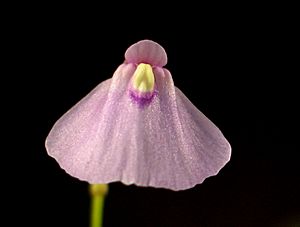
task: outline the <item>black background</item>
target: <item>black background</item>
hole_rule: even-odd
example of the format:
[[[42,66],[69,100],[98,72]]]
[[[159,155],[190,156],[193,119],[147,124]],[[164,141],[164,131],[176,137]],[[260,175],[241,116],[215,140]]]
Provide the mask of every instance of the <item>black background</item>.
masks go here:
[[[213,12],[207,15],[185,12],[166,15],[163,10],[148,13],[137,11],[119,15],[116,10],[103,17],[105,9],[91,13],[67,7],[62,10],[57,6],[50,10],[46,7],[19,17],[11,29],[11,55],[16,59],[8,75],[13,75],[12,94],[18,94],[11,106],[17,109],[17,128],[9,134],[18,140],[11,142],[10,149],[14,157],[10,171],[16,171],[9,188],[13,195],[6,209],[13,227],[18,223],[30,226],[88,226],[89,212],[88,184],[71,177],[61,170],[55,160],[48,156],[44,147],[45,138],[56,120],[100,82],[111,77],[114,71],[124,60],[124,53],[131,44],[143,39],[151,39],[161,44],[167,52],[169,60],[166,67],[171,71],[175,83],[194,104],[220,128],[232,146],[232,159],[217,176],[206,179],[204,183],[186,191],[174,192],[168,190],[127,186],[120,183],[111,184],[105,207],[104,226],[291,226],[295,226],[300,223],[299,192],[299,155],[296,108],[298,107],[297,92],[294,51],[295,28],[288,23],[294,18],[287,18],[278,12],[271,14],[263,12],[246,12],[242,10],[238,14]]]

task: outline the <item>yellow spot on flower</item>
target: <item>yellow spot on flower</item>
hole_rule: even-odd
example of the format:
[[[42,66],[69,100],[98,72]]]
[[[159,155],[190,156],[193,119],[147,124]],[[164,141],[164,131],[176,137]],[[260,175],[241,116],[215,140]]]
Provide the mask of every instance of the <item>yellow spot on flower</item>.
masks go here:
[[[142,63],[140,64],[139,64],[133,76],[133,87],[139,91],[142,92],[148,92],[153,91],[155,82],[155,80],[151,65]]]

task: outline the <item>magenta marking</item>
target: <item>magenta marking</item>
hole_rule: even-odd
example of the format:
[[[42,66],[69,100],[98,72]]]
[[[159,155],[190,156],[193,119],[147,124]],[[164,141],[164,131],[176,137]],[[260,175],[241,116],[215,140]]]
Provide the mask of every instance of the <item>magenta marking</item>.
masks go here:
[[[139,107],[143,107],[147,106],[151,103],[153,99],[158,93],[159,92],[155,89],[151,92],[138,92],[134,90],[130,89],[129,90],[129,95],[131,99],[134,103],[138,104]]]

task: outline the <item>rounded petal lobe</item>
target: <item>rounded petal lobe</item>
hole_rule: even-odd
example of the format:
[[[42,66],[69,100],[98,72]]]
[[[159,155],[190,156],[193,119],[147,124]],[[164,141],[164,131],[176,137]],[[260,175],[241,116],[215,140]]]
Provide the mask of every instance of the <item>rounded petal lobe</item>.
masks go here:
[[[144,63],[149,64],[153,66],[164,67],[167,63],[167,55],[164,49],[157,43],[150,40],[143,40],[134,44],[128,48],[125,54],[125,58],[127,63],[132,63],[137,64]]]

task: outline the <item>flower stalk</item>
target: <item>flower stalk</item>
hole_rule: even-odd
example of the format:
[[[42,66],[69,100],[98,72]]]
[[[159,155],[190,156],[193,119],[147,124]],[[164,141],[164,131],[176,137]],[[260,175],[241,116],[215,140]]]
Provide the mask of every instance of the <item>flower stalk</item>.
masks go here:
[[[89,191],[91,198],[90,225],[90,227],[102,227],[103,221],[103,213],[104,203],[105,197],[108,192],[108,185],[106,184],[90,184],[89,187]]]

